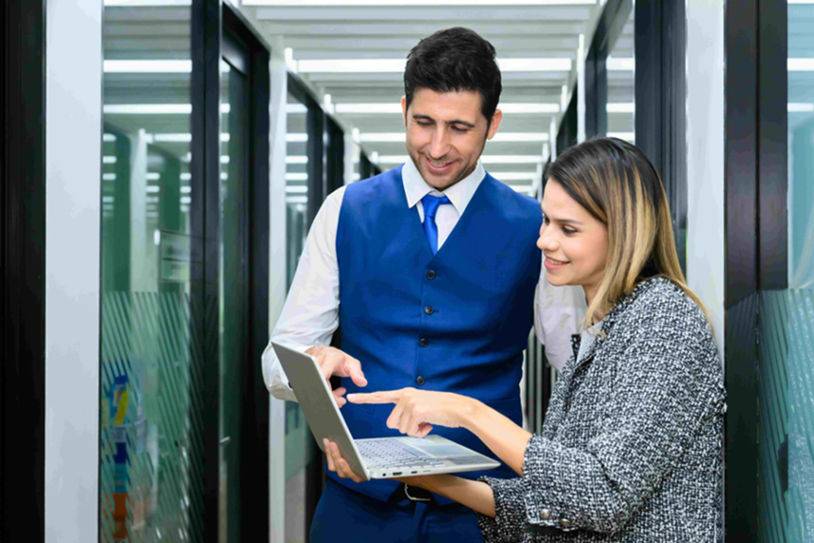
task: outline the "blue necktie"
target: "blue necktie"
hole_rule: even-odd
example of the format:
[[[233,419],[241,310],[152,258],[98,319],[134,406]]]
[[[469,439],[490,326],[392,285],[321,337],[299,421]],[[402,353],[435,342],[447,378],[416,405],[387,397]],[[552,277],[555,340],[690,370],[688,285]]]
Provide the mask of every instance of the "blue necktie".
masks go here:
[[[438,197],[428,194],[422,198],[424,214],[424,219],[423,226],[433,254],[436,254],[438,250],[438,235],[437,226],[435,220],[436,214],[439,206],[445,204],[451,204],[450,200],[446,196]]]

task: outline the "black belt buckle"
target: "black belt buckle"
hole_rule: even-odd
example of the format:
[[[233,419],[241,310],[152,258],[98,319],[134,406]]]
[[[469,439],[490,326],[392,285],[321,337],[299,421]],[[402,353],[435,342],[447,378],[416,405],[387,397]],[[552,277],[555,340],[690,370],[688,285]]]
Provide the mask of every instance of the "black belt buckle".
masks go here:
[[[405,495],[410,501],[417,502],[428,502],[432,501],[432,494],[428,491],[422,488],[417,487],[403,484],[403,491]]]

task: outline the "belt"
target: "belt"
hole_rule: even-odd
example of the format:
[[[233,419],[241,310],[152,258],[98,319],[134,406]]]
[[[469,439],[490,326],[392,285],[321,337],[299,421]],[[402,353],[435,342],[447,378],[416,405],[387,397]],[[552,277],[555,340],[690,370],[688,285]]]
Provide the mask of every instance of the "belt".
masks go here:
[[[422,488],[405,484],[403,484],[402,487],[403,493],[410,501],[417,502],[432,502],[432,494],[428,491]]]

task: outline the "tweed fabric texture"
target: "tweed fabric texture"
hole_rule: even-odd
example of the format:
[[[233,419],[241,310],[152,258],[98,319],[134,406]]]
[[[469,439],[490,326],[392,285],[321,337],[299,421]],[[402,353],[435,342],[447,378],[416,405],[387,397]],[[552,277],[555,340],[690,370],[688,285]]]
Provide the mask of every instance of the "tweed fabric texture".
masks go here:
[[[493,488],[497,517],[478,516],[485,542],[713,542],[722,540],[722,450],[725,397],[721,364],[712,332],[700,308],[675,284],[662,276],[644,280],[608,313],[593,344],[581,358],[571,357],[555,385],[541,435],[533,435],[526,450],[522,477],[511,479],[481,478]]]

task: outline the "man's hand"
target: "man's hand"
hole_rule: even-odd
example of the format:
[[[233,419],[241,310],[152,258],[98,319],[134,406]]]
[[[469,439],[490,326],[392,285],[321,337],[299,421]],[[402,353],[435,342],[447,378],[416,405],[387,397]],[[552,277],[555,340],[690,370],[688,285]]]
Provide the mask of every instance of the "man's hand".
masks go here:
[[[314,346],[304,351],[314,358],[324,378],[329,381],[331,376],[349,377],[356,386],[363,387],[367,385],[367,381],[362,371],[360,361],[338,349],[328,346]],[[342,407],[346,402],[345,396],[346,390],[343,386],[333,390],[334,395],[338,406]]]
[[[324,438],[323,444],[326,457],[328,470],[337,473],[338,477],[349,478],[357,483],[364,482],[364,478],[353,471],[342,455],[337,444],[330,440]]]
[[[443,392],[418,390],[414,388],[406,388],[397,390],[368,393],[357,393],[348,395],[348,401],[357,404],[396,404],[386,422],[388,428],[397,429],[402,433],[415,437],[424,437],[431,432],[433,424],[449,427],[464,427],[477,408],[478,401],[458,394]]]

